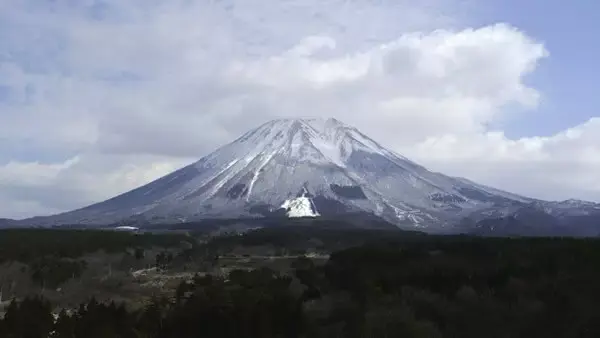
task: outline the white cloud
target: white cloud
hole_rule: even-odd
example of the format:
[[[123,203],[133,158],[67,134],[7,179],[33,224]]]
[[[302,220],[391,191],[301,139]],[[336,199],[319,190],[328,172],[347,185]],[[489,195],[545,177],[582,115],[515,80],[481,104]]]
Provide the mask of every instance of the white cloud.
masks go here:
[[[459,136],[450,134],[439,137],[433,137],[417,145],[412,152],[413,158],[437,170],[443,170],[451,174],[467,176],[478,181],[518,193],[548,199],[565,199],[571,197],[600,201],[600,177],[597,173],[600,168],[600,118],[594,118],[583,124],[548,137],[530,137],[513,140],[508,139],[502,132],[491,132]]]
[[[88,154],[81,157],[69,159],[62,163],[52,164],[11,162],[0,168],[0,210],[12,217],[22,217],[34,214],[47,214],[82,207],[142,185],[158,177],[165,175],[190,163],[193,159],[185,158],[169,158],[160,156],[138,155],[116,155]]]
[[[522,83],[523,77],[533,70],[538,61],[547,54],[543,47],[514,28],[506,25],[494,25],[473,30],[451,31],[438,30],[427,34],[406,34],[395,40],[360,51],[327,58],[285,52],[279,55],[247,63],[235,63],[228,76],[256,89],[252,98],[267,106],[263,111],[295,116],[302,115],[302,111],[333,115],[347,122],[363,126],[368,133],[387,133],[395,146],[417,142],[431,136],[452,133],[483,132],[486,125],[502,114],[505,105],[516,104],[532,107],[536,105],[539,94]],[[373,113],[380,117],[373,120]]]
[[[281,116],[332,116],[358,127],[382,143],[434,169],[536,197],[600,199],[599,168],[600,123],[595,120],[551,136],[509,140],[501,130],[488,130],[488,126],[514,113],[512,107],[535,109],[542,96],[524,80],[548,54],[543,45],[517,28],[505,24],[463,29],[451,9],[461,10],[453,0],[432,0],[419,5],[400,0],[388,3],[337,0],[269,2],[253,1],[142,1],[92,0],[74,3],[34,4],[22,0],[0,5],[0,136],[4,146],[28,144],[19,160],[0,153],[0,217],[19,217],[65,210],[107,198],[140,185],[196,159],[264,121]],[[42,151],[54,159],[53,163],[36,161]],[[9,28],[18,34],[2,35]]]

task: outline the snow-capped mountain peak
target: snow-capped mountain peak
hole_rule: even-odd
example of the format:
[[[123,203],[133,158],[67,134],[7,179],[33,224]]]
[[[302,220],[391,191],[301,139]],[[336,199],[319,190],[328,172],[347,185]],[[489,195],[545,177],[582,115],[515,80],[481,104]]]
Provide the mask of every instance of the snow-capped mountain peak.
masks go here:
[[[344,213],[368,213],[405,227],[418,227],[422,229],[442,229],[471,214],[490,215],[505,214],[518,205],[534,202],[535,200],[484,186],[470,181],[433,172],[385,148],[353,127],[334,119],[278,119],[263,124],[194,163],[141,187],[105,201],[71,212],[36,220],[36,224],[87,223],[109,223],[131,218],[163,222],[221,217],[231,218],[267,216],[283,208],[288,216],[329,216]]]
[[[335,164],[344,168],[344,163],[354,150],[359,150],[376,153],[385,154],[386,150],[374,141],[362,134],[358,130],[332,118],[328,119],[310,118],[312,119],[280,119],[268,122],[242,136],[231,144],[243,143],[255,149],[247,149],[247,159],[266,153],[275,155],[284,154],[291,159],[312,162],[316,164]]]

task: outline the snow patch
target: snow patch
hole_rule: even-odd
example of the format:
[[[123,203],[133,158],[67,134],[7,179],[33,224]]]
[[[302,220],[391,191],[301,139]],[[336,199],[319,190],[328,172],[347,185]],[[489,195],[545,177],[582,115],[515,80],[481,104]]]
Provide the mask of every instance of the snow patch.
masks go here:
[[[220,189],[234,176],[236,172],[235,171],[233,172],[229,172],[225,177],[225,178],[220,181],[216,184],[212,190],[209,195],[209,197],[213,197],[218,191]],[[240,160],[236,159],[235,159],[228,164],[225,169],[221,171],[216,175],[213,177],[215,178],[222,174],[226,172],[232,167]]]
[[[340,167],[346,167],[340,152],[340,148],[337,146],[320,138],[315,137],[311,140],[314,147],[325,157],[330,161]]]
[[[359,143],[359,148],[364,151],[378,154],[386,157],[385,149],[384,149],[372,140],[368,138],[356,130],[352,130],[349,134],[353,140]]]
[[[250,196],[252,192],[252,190],[260,174],[263,169],[271,160],[274,157],[275,153],[271,153],[262,163],[257,169],[254,173],[253,177],[248,186],[248,190],[246,196],[246,201],[249,201]]]
[[[138,227],[130,226],[118,226],[113,229],[120,231],[138,231],[139,229]]]
[[[301,196],[291,199],[286,200],[281,206],[280,208],[287,210],[287,216],[291,218],[302,217],[316,217],[320,216],[311,198],[307,196],[310,195],[305,187],[303,189]]]
[[[287,210],[287,216],[291,218],[302,217],[316,217],[320,216],[313,204],[312,200],[308,197],[301,196],[293,199],[289,199],[284,202],[280,207]]]

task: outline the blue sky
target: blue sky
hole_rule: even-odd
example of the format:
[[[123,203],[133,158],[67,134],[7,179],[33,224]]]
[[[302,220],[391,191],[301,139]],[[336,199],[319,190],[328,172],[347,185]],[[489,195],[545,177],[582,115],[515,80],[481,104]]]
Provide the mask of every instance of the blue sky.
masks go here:
[[[600,4],[595,1],[577,0],[567,2],[555,0],[505,0],[489,3],[478,9],[479,23],[493,21],[508,22],[544,42],[551,56],[542,63],[531,79],[531,83],[543,93],[544,98],[537,110],[512,121],[506,125],[507,134],[516,137],[524,136],[549,135],[561,131],[566,127],[578,125],[599,114],[600,98],[597,94],[600,56],[600,44],[594,42],[598,40],[598,15]]]
[[[385,145],[431,169],[466,178],[521,194],[546,199],[576,198],[600,201],[600,126],[597,89],[599,49],[596,36],[598,3],[579,0],[568,4],[557,1],[389,0],[291,0],[287,1],[245,0],[93,0],[77,1],[13,0],[0,2],[0,217],[24,217],[60,212],[97,202],[148,182],[197,159],[264,121],[282,117],[333,117],[356,126]]]

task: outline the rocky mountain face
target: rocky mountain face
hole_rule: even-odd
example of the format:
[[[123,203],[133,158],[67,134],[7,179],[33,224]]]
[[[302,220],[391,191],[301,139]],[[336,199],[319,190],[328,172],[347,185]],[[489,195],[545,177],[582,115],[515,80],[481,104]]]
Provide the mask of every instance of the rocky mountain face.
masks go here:
[[[385,148],[356,129],[334,119],[280,119],[263,124],[194,163],[143,186],[110,199],[81,209],[53,216],[35,218],[26,221],[42,225],[71,224],[103,224],[123,222],[184,222],[210,218],[285,217],[331,217],[354,213],[361,213],[378,217],[403,228],[442,232],[462,231],[461,221],[478,222],[484,219],[496,219],[509,216],[526,206],[534,206],[553,218],[575,215],[584,216],[599,210],[597,204],[573,201],[557,202],[544,202],[498,190],[463,179],[432,172],[400,155]]]

